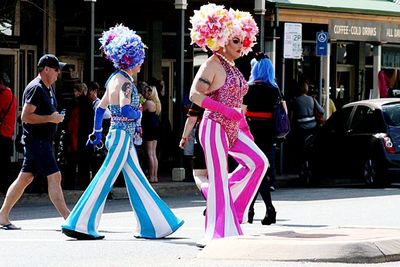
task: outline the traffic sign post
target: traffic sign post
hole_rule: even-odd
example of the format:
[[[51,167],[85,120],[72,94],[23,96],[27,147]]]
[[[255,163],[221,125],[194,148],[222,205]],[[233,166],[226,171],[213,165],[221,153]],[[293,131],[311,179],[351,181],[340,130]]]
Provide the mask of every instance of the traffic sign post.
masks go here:
[[[317,32],[316,35],[316,55],[319,56],[327,56],[328,33],[326,32]]]
[[[328,97],[329,97],[329,85],[326,80],[324,85],[323,82],[323,57],[325,57],[329,58],[328,55],[328,33],[326,32],[321,31],[316,33],[316,55],[320,57],[320,70],[319,91],[319,103],[323,104],[324,101],[322,91],[323,85],[325,88],[325,92]],[[328,106],[329,104],[327,100],[325,105],[328,111]]]

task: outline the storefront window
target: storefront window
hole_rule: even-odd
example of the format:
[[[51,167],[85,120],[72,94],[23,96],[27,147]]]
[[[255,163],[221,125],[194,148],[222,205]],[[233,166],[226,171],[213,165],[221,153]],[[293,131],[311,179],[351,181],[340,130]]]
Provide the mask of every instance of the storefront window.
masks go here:
[[[16,0],[11,0],[13,1],[2,1],[2,3],[0,6],[0,36],[12,36],[14,31],[15,11],[16,4]]]
[[[383,46],[382,49],[382,68],[400,68],[400,47],[396,46]]]
[[[344,43],[338,43],[337,46],[337,54],[336,58],[337,64],[353,64],[354,60],[354,44]]]

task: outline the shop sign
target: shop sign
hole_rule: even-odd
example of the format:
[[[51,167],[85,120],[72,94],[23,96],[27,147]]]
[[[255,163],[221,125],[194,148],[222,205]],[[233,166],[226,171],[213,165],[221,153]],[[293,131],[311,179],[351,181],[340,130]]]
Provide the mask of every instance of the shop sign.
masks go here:
[[[19,36],[1,36],[0,34],[0,48],[19,48],[20,46],[20,40]]]
[[[329,25],[329,34],[331,39],[339,40],[362,41],[379,42],[381,39],[381,24],[377,23],[373,23],[361,21],[345,20],[330,20]]]
[[[382,24],[381,39],[381,41],[385,42],[396,43],[400,43],[400,25],[398,24]]]
[[[284,28],[284,58],[293,59],[300,59],[302,56],[302,24],[300,23],[285,23]]]

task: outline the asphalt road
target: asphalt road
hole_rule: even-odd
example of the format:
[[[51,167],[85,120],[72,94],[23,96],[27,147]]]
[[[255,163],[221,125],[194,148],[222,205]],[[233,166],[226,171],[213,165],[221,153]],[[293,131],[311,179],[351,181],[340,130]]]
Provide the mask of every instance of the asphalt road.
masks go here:
[[[60,227],[62,220],[51,205],[26,204],[17,206],[13,211],[12,218],[15,224],[22,227],[22,231],[10,231],[0,230],[0,266],[141,266],[288,266],[360,266],[355,264],[329,263],[254,261],[250,259],[242,260],[208,260],[196,258],[201,250],[195,246],[196,241],[202,238],[204,221],[202,214],[206,203],[198,196],[179,196],[164,199],[177,215],[185,220],[185,224],[175,233],[167,238],[159,240],[151,240],[135,239],[132,234],[135,221],[129,202],[125,199],[108,201],[98,229],[107,237],[100,241],[75,241],[61,234]],[[339,225],[344,226],[400,227],[400,215],[398,211],[400,200],[400,188],[380,189],[338,188],[291,189],[278,189],[272,196],[277,212],[277,224],[272,226],[263,226],[260,222],[266,210],[261,200],[256,203],[255,223],[242,225],[245,235],[253,235]],[[362,266],[400,266],[400,262],[389,262],[378,264],[363,264]]]

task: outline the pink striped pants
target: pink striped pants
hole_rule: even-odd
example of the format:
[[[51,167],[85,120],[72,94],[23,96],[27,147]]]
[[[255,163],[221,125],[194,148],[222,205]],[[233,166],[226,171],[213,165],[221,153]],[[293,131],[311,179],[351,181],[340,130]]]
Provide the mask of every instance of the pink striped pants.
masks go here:
[[[226,134],[223,128],[219,123],[207,118],[203,118],[199,128],[200,142],[204,151],[208,173],[209,185],[206,193],[207,199],[206,230],[204,241],[228,236],[243,235],[240,223],[247,221],[247,213],[250,205],[260,185],[262,179],[269,165],[267,157],[264,154],[250,138],[240,131],[237,139],[230,149],[228,146],[228,142]],[[232,156],[239,164],[235,171],[228,175],[228,154]]]

